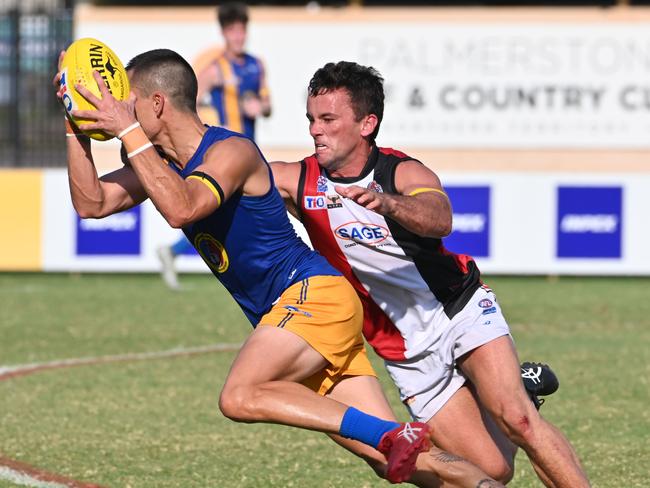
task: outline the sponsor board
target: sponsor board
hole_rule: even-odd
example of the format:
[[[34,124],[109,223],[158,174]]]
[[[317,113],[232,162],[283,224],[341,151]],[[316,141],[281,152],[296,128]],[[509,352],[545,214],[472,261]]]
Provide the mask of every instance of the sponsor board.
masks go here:
[[[486,186],[464,187],[445,187],[452,205],[453,213],[452,233],[444,239],[444,244],[447,249],[456,253],[470,255],[476,257],[490,257],[490,187]]]
[[[123,255],[136,256],[140,255],[141,243],[141,210],[138,206],[131,209],[100,219],[82,219],[75,214],[76,222],[76,255],[81,256],[110,255]]]
[[[557,258],[621,258],[622,230],[622,187],[577,187],[559,186],[558,191],[557,243]]]

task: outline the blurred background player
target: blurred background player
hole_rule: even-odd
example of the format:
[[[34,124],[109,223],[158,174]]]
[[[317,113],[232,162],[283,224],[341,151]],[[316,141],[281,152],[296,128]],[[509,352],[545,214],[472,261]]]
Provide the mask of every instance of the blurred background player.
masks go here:
[[[224,42],[223,48],[211,48],[207,50],[195,60],[194,67],[198,80],[198,89],[197,100],[199,113],[204,123],[222,126],[255,140],[255,121],[259,116],[268,117],[271,113],[271,102],[266,82],[264,65],[260,59],[246,52],[247,28],[249,19],[247,5],[241,2],[228,2],[217,8],[217,16]],[[175,290],[179,288],[178,278],[175,266],[175,257],[191,252],[192,246],[182,235],[174,244],[161,246],[156,250],[161,263],[161,274],[168,287]]]

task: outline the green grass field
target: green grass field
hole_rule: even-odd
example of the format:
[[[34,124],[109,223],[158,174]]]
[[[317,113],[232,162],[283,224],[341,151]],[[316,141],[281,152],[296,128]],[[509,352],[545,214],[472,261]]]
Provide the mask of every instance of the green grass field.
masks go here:
[[[196,356],[88,366],[45,371],[0,382],[0,455],[58,474],[111,487],[359,487],[391,486],[375,477],[363,463],[336,446],[323,435],[280,426],[236,424],[222,417],[217,407],[218,392],[235,353],[219,352]],[[650,279],[509,278],[497,277],[485,280],[495,289],[512,329],[522,359],[549,361],[561,380],[560,390],[543,407],[542,413],[566,433],[578,451],[595,487],[646,487],[650,454],[650,411],[648,407],[650,368]],[[0,366],[55,360],[162,350],[244,340],[250,329],[241,312],[213,278],[207,275],[182,276],[184,292],[169,292],[156,275],[76,275],[0,274]],[[524,455],[519,455],[513,487],[540,487]],[[379,361],[374,362],[398,415],[407,418]],[[0,487],[17,486],[0,478]]]

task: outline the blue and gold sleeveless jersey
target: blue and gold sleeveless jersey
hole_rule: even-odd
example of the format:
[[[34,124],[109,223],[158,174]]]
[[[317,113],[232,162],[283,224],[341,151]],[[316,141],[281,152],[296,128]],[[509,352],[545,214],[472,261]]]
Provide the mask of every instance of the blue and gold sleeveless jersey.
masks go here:
[[[226,200],[215,212],[182,230],[214,274],[232,295],[253,325],[257,325],[261,317],[271,309],[272,305],[288,287],[304,279],[318,275],[336,276],[341,275],[322,256],[308,247],[297,235],[288,219],[283,200],[274,185],[271,171],[268,167],[272,186],[264,196],[244,196],[239,191]],[[211,145],[227,138],[241,135],[220,127],[209,127],[196,152],[182,171],[170,163],[170,167],[185,179],[203,162],[204,155]]]
[[[211,101],[219,116],[220,125],[236,132],[242,133],[251,139],[255,139],[255,119],[244,116],[241,108],[240,101],[250,94],[259,97],[266,94],[267,88],[262,85],[262,66],[259,59],[249,54],[244,54],[244,63],[239,63],[229,60],[223,54],[215,60],[223,76],[223,86],[213,88],[211,92]]]

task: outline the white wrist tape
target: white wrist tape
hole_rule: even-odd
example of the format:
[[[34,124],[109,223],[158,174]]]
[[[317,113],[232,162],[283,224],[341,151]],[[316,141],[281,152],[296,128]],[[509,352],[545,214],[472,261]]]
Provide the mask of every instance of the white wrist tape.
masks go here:
[[[117,136],[117,138],[121,140],[124,136],[130,132],[138,127],[140,127],[140,123],[139,122],[135,122],[135,123],[129,126],[120,132]]]
[[[142,146],[127,154],[127,157],[130,158],[141,153],[142,152],[151,147],[153,147],[153,145],[150,141]]]

